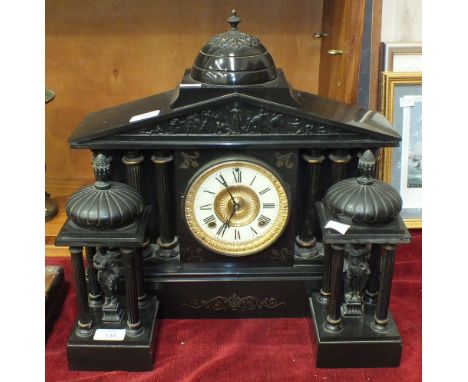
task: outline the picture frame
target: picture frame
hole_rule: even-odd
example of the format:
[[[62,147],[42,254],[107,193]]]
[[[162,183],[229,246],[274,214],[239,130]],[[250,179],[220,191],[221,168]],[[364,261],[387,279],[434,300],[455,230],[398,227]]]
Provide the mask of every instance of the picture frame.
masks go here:
[[[381,71],[386,72],[420,72],[422,69],[422,43],[382,42],[381,45]]]
[[[381,179],[390,184],[400,192],[403,200],[403,208],[401,214],[405,223],[408,228],[422,228],[422,72],[382,72],[382,112],[402,137],[401,147],[389,148],[384,148],[382,152],[379,171]]]

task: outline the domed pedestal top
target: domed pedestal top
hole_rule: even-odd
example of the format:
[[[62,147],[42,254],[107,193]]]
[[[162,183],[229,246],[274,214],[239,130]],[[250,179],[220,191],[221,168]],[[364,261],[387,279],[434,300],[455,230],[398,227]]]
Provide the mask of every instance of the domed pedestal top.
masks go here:
[[[96,183],[85,187],[76,192],[68,201],[66,207],[66,211],[69,218],[79,226],[99,228],[112,228],[124,226],[129,224],[142,213],[144,206],[144,201],[138,192],[129,186],[125,184],[114,182],[97,181]]]
[[[352,178],[343,180],[333,185],[327,192],[324,199],[324,202],[330,210],[333,216],[343,223],[349,224],[354,223],[375,224],[386,223],[390,221],[398,215],[402,208],[402,199],[398,192],[391,186],[381,181],[373,179],[371,175],[374,171],[375,167],[375,158],[371,151],[367,150],[360,158],[358,167],[363,175],[357,178]]]
[[[271,55],[257,37],[238,31],[237,26],[241,21],[233,9],[232,16],[226,20],[231,24],[231,30],[227,32],[212,37],[208,42],[200,51],[194,62],[191,72],[191,77],[197,81],[210,84],[223,85],[241,85],[260,84],[274,80],[277,76],[277,71]]]

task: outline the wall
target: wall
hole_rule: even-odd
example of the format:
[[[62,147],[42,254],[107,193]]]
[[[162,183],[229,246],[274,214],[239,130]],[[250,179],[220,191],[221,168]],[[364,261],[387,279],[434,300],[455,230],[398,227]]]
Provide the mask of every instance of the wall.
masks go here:
[[[386,42],[422,42],[422,0],[383,0],[382,12],[381,35],[381,41]]]
[[[47,0],[46,5],[46,86],[56,91],[56,99],[46,106],[46,179],[76,179],[92,177],[90,162],[91,156],[87,150],[70,150],[66,142],[71,133],[88,113],[174,88],[180,80],[185,69],[190,67],[198,51],[211,36],[229,30],[225,20],[229,15],[232,7],[236,8],[242,20],[239,29],[259,37],[271,53],[277,66],[284,69],[287,77],[292,85],[306,91],[317,93],[320,52],[320,40],[312,37],[313,32],[321,30],[322,0],[276,0],[266,1],[233,0],[228,2],[219,0],[157,0],[124,1],[114,0]]]

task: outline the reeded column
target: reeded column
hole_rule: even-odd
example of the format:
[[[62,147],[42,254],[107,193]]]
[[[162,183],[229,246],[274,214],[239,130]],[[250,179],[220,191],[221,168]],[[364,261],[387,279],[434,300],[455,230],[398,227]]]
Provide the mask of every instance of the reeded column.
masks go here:
[[[131,151],[126,154],[126,155],[122,157],[122,162],[126,165],[127,179],[127,184],[133,188],[139,193],[141,194],[141,164],[145,158],[141,155],[137,155],[135,152]]]
[[[300,228],[299,234],[296,239],[297,245],[304,248],[309,248],[314,246],[316,242],[315,234],[314,236],[317,223],[316,220],[315,204],[319,199],[320,173],[322,164],[324,160],[324,156],[318,151],[314,150],[308,154],[304,154],[302,158],[306,163],[306,167],[305,182],[306,186],[303,200],[304,204],[304,213]]]
[[[127,327],[126,331],[129,336],[137,336],[143,333],[143,327],[140,320],[138,302],[137,285],[136,266],[137,250],[133,248],[121,248],[121,252],[123,256],[125,273],[124,271],[127,314]]]
[[[325,304],[329,304],[330,294],[330,272],[332,255],[331,254],[331,245],[325,243],[324,248],[323,271],[322,285],[320,290],[320,294],[318,299],[320,303]]]
[[[388,317],[388,312],[390,300],[391,287],[393,274],[395,251],[395,245],[384,245],[381,263],[381,270],[379,292],[375,313],[374,321],[372,325],[372,328],[378,331],[384,331],[387,329]]]
[[[382,246],[376,244],[372,246],[371,256],[369,261],[369,265],[371,272],[369,279],[366,286],[365,294],[363,299],[365,303],[370,304],[375,304],[377,300],[377,296],[379,295],[380,266]]]
[[[173,161],[173,156],[167,153],[157,153],[151,157],[153,164],[154,162],[157,199],[159,219],[159,225],[160,235],[156,243],[163,249],[169,249],[175,247],[177,243],[175,235],[173,207],[173,195],[171,194],[169,173],[168,168],[169,164]]]
[[[342,330],[341,308],[343,289],[343,273],[344,251],[345,245],[332,244],[331,247],[330,287],[330,298],[328,308],[327,321],[325,325],[325,329],[330,332],[338,332]]]
[[[344,150],[337,150],[329,155],[329,158],[332,162],[331,179],[330,187],[331,186],[341,180],[345,179],[347,176],[347,170],[348,164],[351,160],[351,156]]]
[[[93,259],[96,252],[96,247],[86,247],[87,270],[88,276],[88,299],[90,308],[95,308],[102,307],[103,303],[103,297],[102,293],[101,288],[97,279],[97,272],[94,266]]]
[[[138,304],[139,308],[143,308],[148,305],[148,301],[144,286],[143,261],[143,252],[149,245],[149,239],[143,245],[142,249],[137,251],[135,262],[135,267],[137,286],[137,294]]]
[[[78,312],[78,327],[76,333],[79,336],[87,337],[93,334],[93,324],[88,303],[88,299],[85,275],[83,261],[83,247],[70,247],[71,259],[76,291],[76,297]]]

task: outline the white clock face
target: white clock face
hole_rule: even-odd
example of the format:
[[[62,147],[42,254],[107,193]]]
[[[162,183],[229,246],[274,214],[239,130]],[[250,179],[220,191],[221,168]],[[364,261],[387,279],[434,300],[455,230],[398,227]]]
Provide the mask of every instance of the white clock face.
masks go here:
[[[244,256],[258,252],[270,245],[280,236],[286,225],[289,211],[288,202],[285,190],[279,179],[270,171],[264,167],[252,162],[240,160],[217,163],[207,169],[194,180],[190,186],[186,196],[185,207],[185,215],[189,228],[197,240],[206,247],[218,253],[233,256]]]

